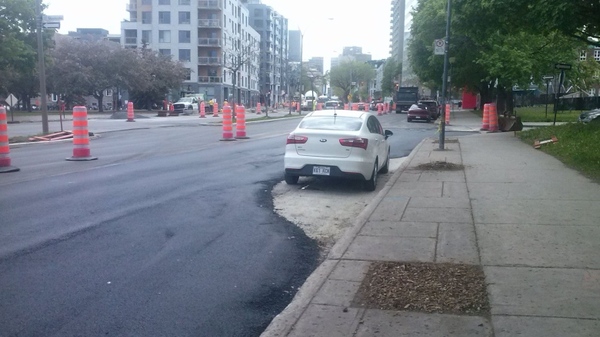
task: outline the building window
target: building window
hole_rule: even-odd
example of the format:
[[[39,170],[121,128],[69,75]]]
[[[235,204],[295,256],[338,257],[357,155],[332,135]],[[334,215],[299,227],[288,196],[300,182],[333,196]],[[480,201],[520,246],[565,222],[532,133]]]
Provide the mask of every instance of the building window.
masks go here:
[[[178,3],[180,5],[189,5],[191,4],[191,0],[179,0]]]
[[[179,31],[179,43],[190,43],[191,41],[191,35],[190,31]]]
[[[582,50],[580,53],[580,57],[579,60],[581,61],[585,61],[587,58],[587,52],[586,50]]]
[[[190,12],[184,11],[186,12],[181,11],[178,13],[179,17],[179,24],[190,24],[191,20],[191,16]]]
[[[160,30],[159,33],[159,43],[170,43],[171,41],[171,35],[169,30]]]
[[[170,15],[171,13],[167,11],[161,11],[157,14],[159,14],[159,24],[170,24],[171,22],[171,17]]]
[[[600,63],[600,49],[596,49],[595,51],[594,49],[594,59],[595,61],[599,61]]]
[[[142,0],[142,5],[151,5],[152,3],[152,1],[150,0]]]
[[[137,43],[137,30],[125,30],[125,44],[132,45],[136,45]]]
[[[169,49],[159,49],[159,53],[162,55],[167,56],[171,56],[171,50]]]
[[[142,30],[142,44],[150,44],[152,39],[151,40],[151,35],[152,31],[150,30]]]
[[[170,5],[170,0],[159,0],[158,3],[160,5]]]
[[[142,24],[151,24],[152,22],[152,12],[148,11],[143,11],[142,14]]]
[[[191,61],[191,53],[190,49],[179,49],[179,61],[187,62]]]

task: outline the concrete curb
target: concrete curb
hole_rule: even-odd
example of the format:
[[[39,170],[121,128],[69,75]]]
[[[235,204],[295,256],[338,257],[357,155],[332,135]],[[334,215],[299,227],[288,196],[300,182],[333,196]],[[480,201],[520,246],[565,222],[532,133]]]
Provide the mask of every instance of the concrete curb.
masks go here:
[[[323,285],[333,271],[352,242],[366,223],[371,215],[393,186],[410,163],[416,154],[422,146],[430,138],[425,138],[415,147],[402,163],[392,177],[374,199],[358,216],[352,227],[345,232],[342,238],[335,243],[327,257],[307,279],[300,288],[290,304],[279,314],[273,319],[267,328],[261,335],[261,337],[279,337],[288,335],[308,307],[311,301]]]

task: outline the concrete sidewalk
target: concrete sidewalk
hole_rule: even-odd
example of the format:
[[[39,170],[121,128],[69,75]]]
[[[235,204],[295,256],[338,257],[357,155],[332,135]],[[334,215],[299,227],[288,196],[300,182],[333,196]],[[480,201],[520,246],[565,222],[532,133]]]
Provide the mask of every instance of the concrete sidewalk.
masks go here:
[[[483,133],[446,141],[446,149],[441,151],[433,139],[426,139],[415,149],[374,200],[361,214],[355,223],[335,245],[327,258],[308,279],[289,306],[273,320],[262,336],[345,336],[493,336],[497,337],[518,336],[543,337],[600,336],[600,187],[552,157],[520,141],[512,132],[500,133]],[[453,263],[481,265],[484,271],[491,310],[490,317],[381,310],[352,307],[352,300],[373,261]],[[473,130],[481,123],[480,118],[467,111],[456,111],[449,128]],[[424,171],[417,169],[418,164],[442,161],[465,165],[461,171]]]

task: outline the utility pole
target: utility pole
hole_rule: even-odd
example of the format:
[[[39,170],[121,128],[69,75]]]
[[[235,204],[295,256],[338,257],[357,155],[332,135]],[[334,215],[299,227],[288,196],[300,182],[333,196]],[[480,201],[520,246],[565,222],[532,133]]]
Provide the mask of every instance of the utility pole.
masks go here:
[[[46,86],[45,63],[43,43],[43,36],[42,32],[43,26],[42,0],[37,0],[36,11],[37,21],[38,63],[38,67],[40,84],[41,108],[42,118],[43,134],[48,134],[49,132],[48,118],[47,103]]]
[[[449,53],[450,34],[451,14],[451,0],[447,0],[447,17],[446,30],[445,47],[443,75],[442,94],[442,118],[440,123],[439,150],[445,150],[445,129],[446,107],[446,99],[447,85],[448,75]]]

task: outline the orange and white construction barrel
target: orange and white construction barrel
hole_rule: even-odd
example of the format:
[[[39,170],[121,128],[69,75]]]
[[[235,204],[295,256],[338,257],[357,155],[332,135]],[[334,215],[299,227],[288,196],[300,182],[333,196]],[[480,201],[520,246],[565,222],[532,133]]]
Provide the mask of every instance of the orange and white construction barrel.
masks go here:
[[[127,122],[135,122],[134,117],[134,106],[133,102],[129,101],[127,104]]]
[[[65,159],[69,161],[83,161],[96,160],[97,158],[90,155],[88,125],[87,108],[84,106],[75,106],[73,109],[73,131],[72,129],[73,137],[73,156]]]
[[[240,106],[236,106],[235,110],[236,116],[236,134],[235,138],[238,139],[247,139],[249,138],[246,133],[246,114],[245,107],[242,105],[238,105]]]
[[[11,167],[10,150],[8,132],[8,128],[6,108],[4,106],[0,106],[0,173],[16,172],[20,170],[19,168],[12,166]]]
[[[222,115],[223,113],[222,122],[222,136],[221,141],[227,141],[236,140],[233,136],[232,119],[232,108],[226,102],[222,109]]]

